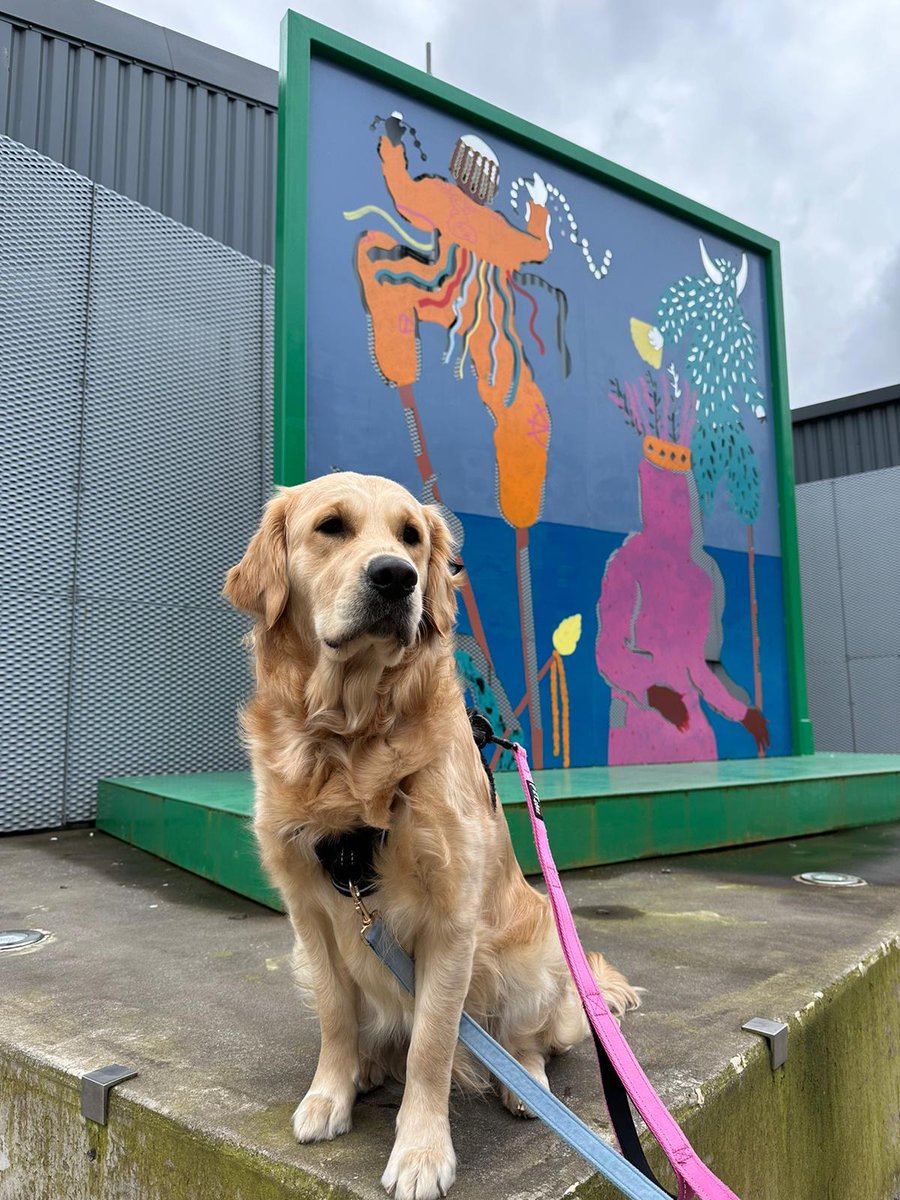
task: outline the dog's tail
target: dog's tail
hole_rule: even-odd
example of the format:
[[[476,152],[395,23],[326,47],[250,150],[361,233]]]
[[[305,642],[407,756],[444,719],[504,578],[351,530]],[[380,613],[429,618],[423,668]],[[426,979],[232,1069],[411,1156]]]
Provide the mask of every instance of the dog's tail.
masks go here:
[[[550,1035],[552,1053],[564,1053],[590,1033],[587,1019],[575,983],[570,979],[564,995],[554,1014]],[[614,1017],[619,1021],[625,1013],[638,1008],[641,1003],[639,990],[630,985],[623,975],[599,953],[589,952],[587,956],[592,973]]]

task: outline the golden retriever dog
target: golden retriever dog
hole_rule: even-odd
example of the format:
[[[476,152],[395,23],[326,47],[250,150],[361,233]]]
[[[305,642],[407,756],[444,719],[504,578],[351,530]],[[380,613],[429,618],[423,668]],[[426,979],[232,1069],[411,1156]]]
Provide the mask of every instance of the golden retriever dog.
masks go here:
[[[476,1082],[475,1064],[456,1043],[464,1006],[544,1086],[547,1057],[566,1050],[588,1033],[586,1019],[566,969],[548,901],[527,883],[515,858],[503,811],[492,805],[487,777],[471,732],[453,656],[455,593],[449,532],[439,513],[387,478],[336,473],[275,494],[241,562],[227,576],[225,594],[237,608],[253,614],[256,690],[243,716],[256,787],[254,826],[265,868],[282,895],[296,935],[298,968],[315,1001],[321,1028],[320,1056],[311,1085],[293,1115],[294,1134],[301,1143],[329,1140],[350,1130],[355,1096],[391,1075],[406,1081],[393,1146],[381,1183],[398,1200],[431,1200],[446,1193],[455,1180],[456,1160],[448,1120],[450,1081]],[[416,1000],[408,996],[360,937],[360,919],[351,900],[336,890],[314,852],[319,840],[363,827],[388,831],[375,856],[377,887],[373,900],[389,931],[415,960]],[[634,988],[598,954],[591,963],[611,1007],[619,1014],[638,1003]],[[526,1115],[514,1096],[500,1093],[511,1112]]]

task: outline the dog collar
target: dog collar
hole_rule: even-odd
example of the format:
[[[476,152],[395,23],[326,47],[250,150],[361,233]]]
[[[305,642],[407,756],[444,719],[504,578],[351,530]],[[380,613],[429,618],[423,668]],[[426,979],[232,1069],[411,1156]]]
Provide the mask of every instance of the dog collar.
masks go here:
[[[315,844],[315,854],[338,893],[350,897],[354,888],[359,896],[365,896],[376,890],[379,881],[374,864],[374,856],[387,842],[388,830],[364,826],[340,834],[326,835]]]

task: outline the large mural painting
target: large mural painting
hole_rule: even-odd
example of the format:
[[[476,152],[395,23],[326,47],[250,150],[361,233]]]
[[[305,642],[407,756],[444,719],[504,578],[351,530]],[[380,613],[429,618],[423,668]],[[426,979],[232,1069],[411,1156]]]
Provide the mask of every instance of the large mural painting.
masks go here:
[[[453,533],[462,576],[457,662],[470,699],[489,717],[497,733],[525,741],[536,768],[695,761],[791,752],[774,440],[767,414],[770,373],[762,261],[698,228],[431,107],[325,61],[312,61],[309,124],[307,383],[307,475],[349,469],[392,476],[441,509]]]

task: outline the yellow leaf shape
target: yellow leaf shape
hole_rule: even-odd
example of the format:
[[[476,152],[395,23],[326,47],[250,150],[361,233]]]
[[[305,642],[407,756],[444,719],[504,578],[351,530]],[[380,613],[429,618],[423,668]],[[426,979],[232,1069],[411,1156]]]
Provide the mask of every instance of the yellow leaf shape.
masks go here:
[[[553,634],[552,638],[553,646],[559,654],[566,656],[571,655],[576,648],[580,639],[582,630],[582,619],[581,614],[575,614],[560,622]]]
[[[649,334],[653,326],[635,318],[631,318],[630,323],[631,334],[634,345],[641,358],[656,369],[660,368],[662,360],[662,347],[656,349],[649,340]]]

